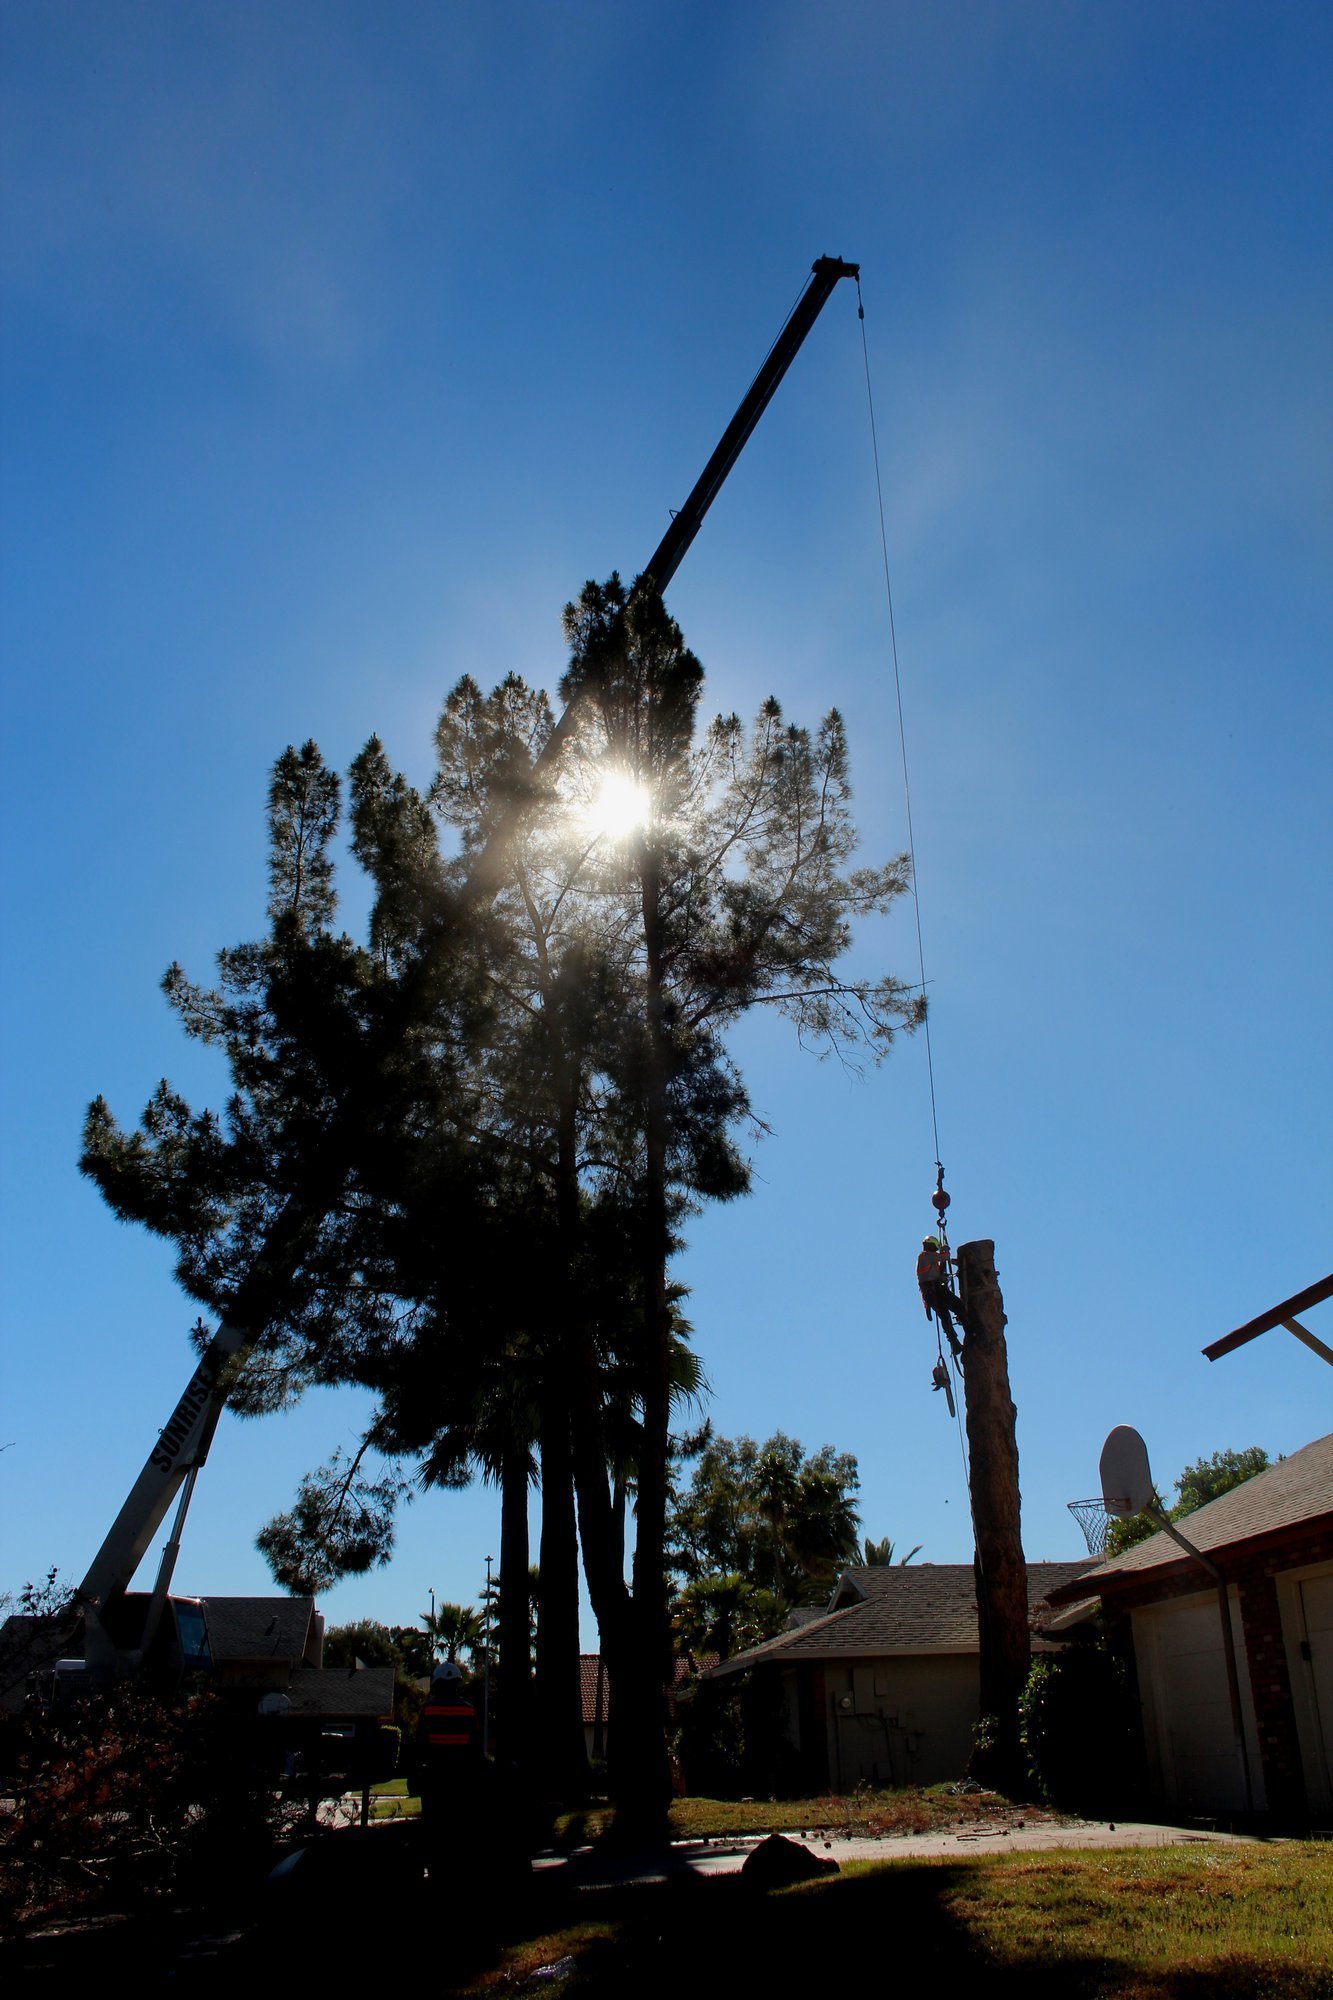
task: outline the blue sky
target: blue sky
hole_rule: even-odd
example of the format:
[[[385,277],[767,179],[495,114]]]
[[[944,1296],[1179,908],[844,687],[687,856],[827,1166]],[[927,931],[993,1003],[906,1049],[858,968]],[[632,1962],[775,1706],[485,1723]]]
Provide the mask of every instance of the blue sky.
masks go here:
[[[559,678],[559,608],[587,577],[640,567],[700,469],[818,253],[860,260],[883,463],[943,1149],[957,1240],[993,1236],[1006,1299],[1029,1557],[1080,1552],[1064,1503],[1094,1491],[1101,1438],[1119,1421],[1144,1431],[1160,1482],[1218,1446],[1294,1449],[1328,1427],[1330,1378],[1281,1332],[1210,1368],[1199,1346],[1328,1269],[1330,933],[1330,15],[1318,5],[824,5],[77,5],[17,0],[2,21],[4,790],[2,1585],[86,1565],[187,1377],[189,1322],[165,1246],[116,1224],[75,1170],[83,1106],[99,1090],[129,1122],[161,1075],[215,1103],[226,1079],[180,1038],[156,986],[170,960],[205,977],[214,951],[261,928],[264,790],[273,756],[310,735],[343,768],[371,732],[420,780],[440,699],[457,676]],[[927,1385],[933,1353],[911,1279],[935,1158],[921,1039],[862,1081],[801,1054],[781,1022],[758,1020],[735,1043],[769,1138],[748,1201],[699,1218],[682,1265],[718,1428],[855,1451],[866,1527],[949,1562],[971,1554],[959,1442]],[[836,701],[847,717],[867,859],[906,844],[859,331],[846,286],[830,302],[679,573],[668,600],[707,669],[706,707],[751,712],[770,691],[802,722]],[[285,1419],[223,1425],[194,1504],[178,1584],[217,1593],[266,1587],[252,1536],[308,1466],[357,1433],[356,1398],[322,1394]],[[329,1614],[409,1620],[436,1595],[473,1597],[499,1533],[493,1494],[417,1500],[389,1568],[329,1594]],[[857,963],[915,974],[915,933],[906,907],[857,942]]]

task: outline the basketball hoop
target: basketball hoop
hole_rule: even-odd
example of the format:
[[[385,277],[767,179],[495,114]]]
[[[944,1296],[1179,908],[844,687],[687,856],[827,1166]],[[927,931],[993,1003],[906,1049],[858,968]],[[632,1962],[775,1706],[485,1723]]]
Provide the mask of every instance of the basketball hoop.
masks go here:
[[[1089,1554],[1101,1557],[1105,1554],[1111,1518],[1104,1505],[1102,1498],[1098,1497],[1067,1503],[1068,1509],[1077,1521],[1082,1531]]]

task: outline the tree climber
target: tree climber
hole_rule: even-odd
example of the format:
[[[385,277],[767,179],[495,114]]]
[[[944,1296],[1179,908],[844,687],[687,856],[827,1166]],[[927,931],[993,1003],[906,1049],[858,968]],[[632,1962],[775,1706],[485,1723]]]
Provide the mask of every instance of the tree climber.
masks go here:
[[[961,1346],[954,1328],[952,1314],[962,1314],[961,1302],[950,1288],[950,1253],[938,1236],[930,1235],[923,1239],[916,1267],[917,1279],[927,1319],[937,1317],[956,1359],[961,1355]]]

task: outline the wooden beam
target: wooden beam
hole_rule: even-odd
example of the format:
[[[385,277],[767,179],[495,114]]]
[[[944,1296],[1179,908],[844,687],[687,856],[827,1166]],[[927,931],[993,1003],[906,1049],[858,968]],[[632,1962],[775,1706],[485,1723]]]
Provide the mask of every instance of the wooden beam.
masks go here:
[[[1202,1349],[1203,1354],[1212,1362],[1275,1327],[1284,1326],[1297,1314],[1333,1296],[1333,1273]]]
[[[1311,1333],[1296,1319],[1286,1319],[1281,1323],[1284,1327],[1313,1351],[1331,1365],[1333,1365],[1333,1350]]]

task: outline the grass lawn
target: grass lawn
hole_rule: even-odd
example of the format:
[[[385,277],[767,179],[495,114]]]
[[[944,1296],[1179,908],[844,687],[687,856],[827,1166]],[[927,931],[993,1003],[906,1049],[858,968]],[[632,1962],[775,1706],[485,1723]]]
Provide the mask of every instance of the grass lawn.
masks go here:
[[[984,1818],[1002,1824],[1057,1817],[1039,1808],[1015,1808],[994,1794],[976,1792],[960,1794],[947,1787],[861,1790],[849,1796],[832,1795],[804,1801],[679,1799],[670,1808],[670,1835],[677,1840],[712,1838],[745,1833],[791,1832],[833,1828],[842,1832],[878,1835],[943,1831]],[[601,1805],[560,1815],[555,1826],[555,1843],[564,1848],[597,1840],[611,1825],[611,1808]]]
[[[845,1832],[881,1834],[945,1831],[956,1825],[985,1819],[1004,1824],[1055,1817],[1041,1808],[1014,1808],[992,1793],[957,1794],[945,1787],[861,1792],[847,1797],[835,1796],[803,1801],[733,1801],[690,1798],[674,1801],[670,1813],[671,1838],[678,1840],[714,1838],[743,1833],[789,1832],[830,1828]],[[611,1824],[611,1807],[600,1803],[556,1817],[553,1844],[564,1849],[598,1841]],[[404,1777],[372,1787],[372,1817],[382,1820],[418,1815],[420,1800],[407,1794]]]
[[[570,1996],[686,1996],[695,2000],[738,1993],[884,1993],[911,1977],[939,1991],[978,1990],[994,2000],[1183,2000],[1328,2000],[1333,1949],[1333,1846],[1288,1841],[1273,1846],[1105,1850],[949,1860],[849,1864],[839,1876],[764,1896],[733,1877],[584,1894],[547,1914],[543,1923],[475,1962],[470,1976],[441,1991],[474,2000],[520,1987],[539,1966],[572,1956],[575,1971],[539,1990]]]
[[[418,1797],[408,1795],[406,1778],[395,1778],[371,1787],[371,1818],[376,1819],[396,1819],[418,1816],[420,1811],[420,1801]]]

